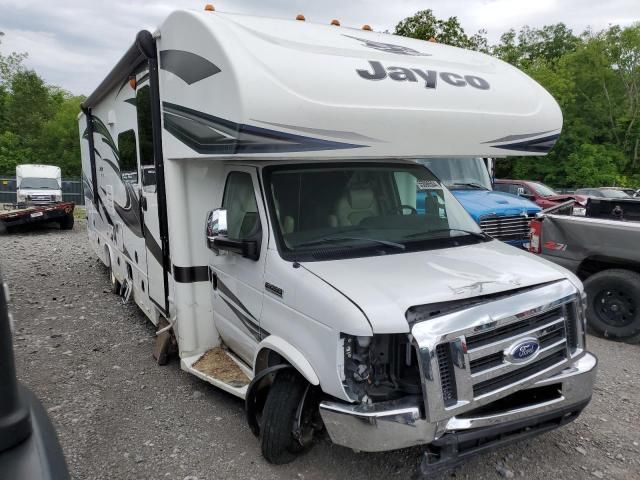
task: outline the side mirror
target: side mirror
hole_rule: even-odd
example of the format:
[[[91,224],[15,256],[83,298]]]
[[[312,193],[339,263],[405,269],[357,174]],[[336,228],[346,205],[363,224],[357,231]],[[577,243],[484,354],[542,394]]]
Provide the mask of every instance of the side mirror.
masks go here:
[[[205,231],[207,247],[211,249],[218,249],[213,243],[217,237],[221,237],[225,238],[228,236],[227,223],[227,211],[223,209],[216,209],[208,212],[207,217]]]
[[[207,214],[207,218],[205,232],[207,247],[219,255],[221,251],[227,251],[235,253],[252,260],[259,260],[260,252],[259,242],[254,240],[236,240],[228,238],[227,215],[227,210],[223,209],[216,209],[211,211]]]

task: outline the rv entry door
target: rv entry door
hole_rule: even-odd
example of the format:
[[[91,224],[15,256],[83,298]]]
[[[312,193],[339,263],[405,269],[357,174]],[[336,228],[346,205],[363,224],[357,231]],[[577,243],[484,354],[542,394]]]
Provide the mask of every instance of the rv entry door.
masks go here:
[[[160,224],[160,211],[162,207],[159,203],[154,150],[152,122],[152,105],[150,88],[148,80],[142,86],[138,86],[136,94],[136,103],[139,145],[141,186],[142,185],[140,202],[143,222],[143,232],[145,243],[147,266],[148,295],[151,301],[164,312],[166,308],[166,273],[163,267],[164,255]]]

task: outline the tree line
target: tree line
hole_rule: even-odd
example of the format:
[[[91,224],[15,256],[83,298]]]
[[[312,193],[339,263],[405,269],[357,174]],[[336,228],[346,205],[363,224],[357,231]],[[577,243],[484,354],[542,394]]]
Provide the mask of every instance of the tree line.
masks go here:
[[[79,177],[81,173],[80,151],[77,118],[84,97],[74,95],[58,87],[49,85],[34,71],[26,68],[23,61],[28,57],[25,53],[12,53],[8,55],[0,55],[0,176],[15,176],[15,166],[24,163],[51,164],[61,166],[64,177]],[[0,31],[0,42],[3,35]]]
[[[625,27],[613,25],[602,31],[587,30],[577,34],[562,23],[535,28],[524,26],[518,31],[512,29],[502,34],[498,43],[490,46],[484,29],[472,34],[467,34],[457,18],[439,19],[429,10],[423,10],[399,22],[395,28],[395,34],[476,50],[492,55],[521,69],[545,87],[557,100],[563,112],[564,124],[562,134],[550,154],[541,158],[512,157],[497,162],[497,176],[540,180],[553,186],[569,188],[607,185],[640,186],[640,23]],[[0,57],[0,175],[13,175],[16,165],[22,163],[39,163],[61,165],[64,176],[79,176],[81,171],[77,118],[79,107],[84,98],[47,84],[36,72],[24,67],[25,53],[11,53]]]
[[[602,31],[587,30],[577,35],[563,23],[536,28],[525,26],[518,31],[512,29],[502,34],[497,44],[490,46],[483,30],[471,35],[466,33],[455,16],[445,20],[436,18],[431,10],[424,10],[400,22],[395,29],[396,34],[475,50],[490,54],[521,69],[547,89],[560,105],[564,119],[562,134],[550,153],[544,157],[511,157],[497,162],[497,177],[539,180],[556,187],[571,188],[589,186],[640,186],[640,22],[625,28],[613,25]]]

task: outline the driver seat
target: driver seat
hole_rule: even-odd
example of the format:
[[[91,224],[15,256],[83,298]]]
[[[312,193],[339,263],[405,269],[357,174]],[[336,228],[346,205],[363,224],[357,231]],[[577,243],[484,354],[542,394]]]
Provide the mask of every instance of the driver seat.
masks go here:
[[[373,191],[369,186],[364,187],[351,188],[342,196],[338,200],[336,204],[335,213],[330,220],[331,226],[351,226],[360,224],[364,219],[369,217],[378,216],[380,211],[379,206]]]

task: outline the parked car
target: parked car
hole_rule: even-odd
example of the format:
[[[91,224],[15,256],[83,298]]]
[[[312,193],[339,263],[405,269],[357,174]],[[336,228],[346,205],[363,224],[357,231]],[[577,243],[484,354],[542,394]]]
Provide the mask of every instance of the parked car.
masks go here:
[[[584,283],[587,296],[586,315],[589,327],[595,333],[608,338],[630,342],[640,342],[640,250],[636,247],[640,241],[640,202],[629,199],[590,198],[587,203],[585,217],[563,215],[553,210],[539,215],[537,219],[531,222],[531,251],[576,273]]]
[[[527,248],[529,240],[529,222],[541,209],[528,199],[512,195],[492,189],[490,172],[488,166],[481,157],[475,158],[438,158],[420,159],[418,162],[428,167],[446,186],[478,224],[484,232],[499,240],[514,246]],[[418,192],[418,211],[424,211],[428,191]]]
[[[576,194],[582,195],[590,197],[605,198],[632,198],[629,194],[622,190],[616,187],[600,187],[598,188],[581,188],[576,190]]]
[[[561,194],[556,192],[551,188],[540,182],[525,180],[497,179],[494,183],[494,189],[500,191],[523,197],[535,202],[541,209],[546,209],[570,200],[574,200],[579,204],[584,205],[587,199],[586,196],[577,194]]]

